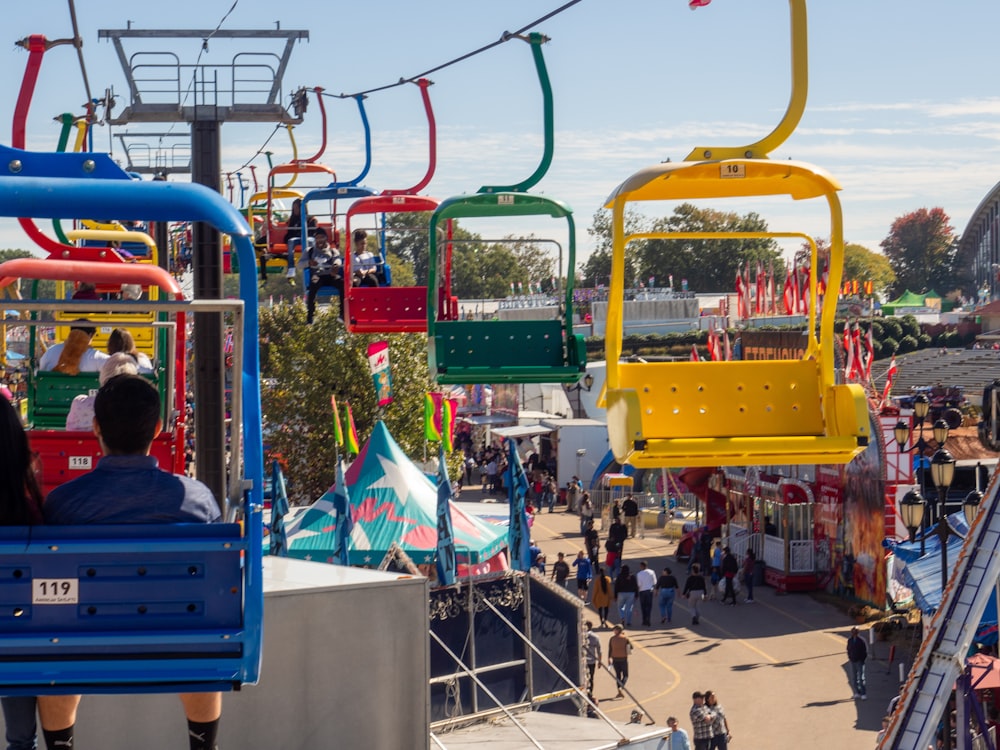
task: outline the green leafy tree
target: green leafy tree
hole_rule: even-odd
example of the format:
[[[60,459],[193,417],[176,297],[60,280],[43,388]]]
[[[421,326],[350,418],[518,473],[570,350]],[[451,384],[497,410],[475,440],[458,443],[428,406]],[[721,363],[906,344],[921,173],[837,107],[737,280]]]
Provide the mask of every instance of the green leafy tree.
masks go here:
[[[737,272],[749,262],[753,274],[759,261],[767,269],[774,264],[776,271],[784,266],[779,246],[771,239],[724,239],[720,240],[648,240],[637,252],[637,277],[642,280],[652,276],[656,278],[658,285],[673,274],[676,286],[682,278],[688,279],[688,288],[701,292],[722,292],[732,289]],[[754,212],[742,216],[736,213],[700,208],[692,204],[686,203],[675,208],[672,215],[653,222],[652,231],[664,232],[768,232],[767,222]]]
[[[20,249],[4,249],[0,251],[0,263],[15,259],[24,258],[39,258],[40,256],[32,252]],[[56,295],[56,285],[55,281],[41,280],[37,282],[37,290],[35,293],[36,298],[54,298]],[[30,285],[27,281],[18,281],[17,287],[22,297],[29,298],[32,296],[33,281]]]
[[[402,448],[412,459],[423,456],[423,398],[430,385],[427,370],[425,337],[414,335],[348,335],[333,310],[320,311],[311,326],[305,324],[305,308],[302,301],[261,309],[260,320],[263,418],[270,456],[282,458],[288,479],[290,496],[296,503],[316,500],[335,480],[337,451],[330,397],[336,396],[343,419],[343,404],[350,403],[361,442],[367,438],[377,418],[381,418]],[[380,339],[389,341],[394,401],[383,409],[378,409],[367,357],[367,345]]]
[[[595,212],[591,226],[587,231],[596,243],[595,249],[585,262],[580,265],[577,273],[576,284],[578,288],[605,286],[610,283],[612,248],[612,213],[604,208]],[[625,210],[624,227],[627,234],[641,233],[648,230],[649,220],[631,208]],[[638,241],[625,246],[625,274],[626,284],[631,284],[636,276],[636,267],[635,260],[637,249],[643,243]]]
[[[922,208],[898,218],[893,222],[889,234],[880,244],[896,276],[896,282],[892,285],[891,294],[894,298],[907,289],[918,292],[934,289],[943,294],[961,285],[962,274],[955,274],[954,265],[957,249],[957,239],[949,218],[942,208]]]
[[[868,281],[872,281],[874,293],[878,295],[887,295],[896,280],[896,276],[889,261],[884,255],[869,250],[861,244],[847,243],[844,249],[844,280],[857,280],[861,283]]]

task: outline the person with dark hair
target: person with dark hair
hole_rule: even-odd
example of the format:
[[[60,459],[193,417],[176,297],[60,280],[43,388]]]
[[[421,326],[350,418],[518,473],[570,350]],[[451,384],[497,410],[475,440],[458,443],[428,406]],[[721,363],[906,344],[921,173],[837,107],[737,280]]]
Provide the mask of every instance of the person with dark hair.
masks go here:
[[[748,548],[742,566],[743,582],[746,588],[746,596],[745,603],[754,603],[753,592],[754,579],[756,560],[756,556],[752,548]]]
[[[36,525],[42,522],[42,497],[35,471],[34,461],[25,432],[17,412],[7,398],[0,396],[0,453],[4,458],[0,475],[0,525]],[[6,696],[0,698],[6,733],[7,750],[33,750],[36,746],[36,698],[32,696]]]
[[[69,334],[65,342],[56,344],[48,349],[39,360],[38,369],[44,371],[58,370],[70,374],[81,372],[98,372],[108,355],[92,348],[90,343],[97,330],[86,321],[78,321],[71,326]]]
[[[46,521],[53,524],[118,523],[207,523],[220,521],[220,509],[209,488],[196,480],[160,469],[156,459],[149,455],[152,444],[162,427],[160,398],[156,388],[144,378],[126,374],[111,378],[99,389],[94,402],[94,428],[103,456],[93,470],[52,490],[43,507]],[[180,695],[188,722],[190,750],[215,750],[222,704],[221,692],[209,693],[188,693]],[[39,712],[48,747],[71,747],[79,696],[41,696],[39,700]]]
[[[696,563],[692,567],[691,573],[686,580],[683,590],[682,595],[688,599],[692,609],[692,624],[699,624],[700,620],[700,605],[705,597],[706,589],[705,577],[701,573],[701,569],[700,565]]]
[[[292,204],[290,213],[286,223],[287,232],[285,238],[286,250],[286,278],[294,279],[296,266],[294,258],[296,250],[301,247],[302,211],[302,203],[301,199],[296,198]],[[315,217],[310,216],[306,212],[306,224],[308,237],[314,237],[318,231],[318,223]],[[266,274],[266,269],[262,272]]]
[[[628,565],[622,565],[620,573],[616,579],[614,588],[621,624],[631,628],[633,610],[638,597],[638,584]]]
[[[629,674],[628,658],[632,650],[632,645],[629,639],[624,634],[622,624],[616,624],[613,629],[613,634],[609,640],[608,649],[608,664],[613,667],[618,690],[617,697],[623,698],[623,689],[628,680]]]
[[[611,579],[604,571],[602,567],[596,565],[596,573],[594,577],[594,584],[592,598],[592,604],[599,614],[601,627],[606,629],[613,590]]]
[[[661,624],[666,623],[670,623],[672,619],[673,606],[679,584],[676,578],[669,567],[665,567],[661,576],[657,579],[656,588],[659,594],[659,607],[661,615]]]
[[[593,698],[593,689],[596,667],[602,660],[602,654],[600,642],[597,636],[593,631],[593,624],[590,620],[584,622],[585,631],[583,648],[587,672],[587,696]]]
[[[109,356],[120,352],[132,357],[135,361],[140,374],[153,372],[152,362],[146,354],[137,349],[133,335],[129,330],[121,328],[114,328],[109,336],[106,346],[106,350]]]
[[[710,745],[710,750],[727,750],[728,744],[731,739],[731,735],[724,709],[718,702],[717,697],[713,691],[709,690],[704,692],[705,704],[711,713],[712,719],[712,739]]]
[[[344,306],[343,298],[344,286],[342,260],[338,251],[329,245],[329,239],[325,230],[320,229],[316,232],[313,246],[308,251],[308,262],[311,272],[307,296],[307,324],[311,324],[314,316],[316,295],[321,287],[328,286],[335,288],[340,298],[341,317],[343,320]]]
[[[735,579],[739,572],[739,563],[729,547],[725,547],[721,567],[722,576],[725,583],[724,594],[722,598],[722,603],[726,604],[727,600],[731,597],[733,607],[737,604],[735,589]]]

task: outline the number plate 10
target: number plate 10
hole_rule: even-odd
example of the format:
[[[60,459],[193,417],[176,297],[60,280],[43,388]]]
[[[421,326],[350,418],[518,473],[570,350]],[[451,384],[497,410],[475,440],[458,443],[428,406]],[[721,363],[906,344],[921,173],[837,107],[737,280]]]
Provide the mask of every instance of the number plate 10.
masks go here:
[[[79,604],[78,590],[78,579],[32,579],[32,604],[37,605],[64,604]]]
[[[742,179],[746,177],[745,164],[739,163],[725,163],[720,166],[720,178],[725,179]]]

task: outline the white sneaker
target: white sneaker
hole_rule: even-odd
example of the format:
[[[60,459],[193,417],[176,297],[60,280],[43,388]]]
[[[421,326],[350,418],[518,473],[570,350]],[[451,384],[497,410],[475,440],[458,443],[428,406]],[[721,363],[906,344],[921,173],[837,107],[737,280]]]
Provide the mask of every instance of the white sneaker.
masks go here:
[[[295,278],[296,273],[294,267],[292,267],[288,269],[286,274],[286,278]]]
[[[867,696],[866,694],[862,694],[861,696],[861,700],[863,701],[867,701]]]
[[[853,693],[852,696],[853,699],[857,699],[861,697],[860,694],[856,693]]]

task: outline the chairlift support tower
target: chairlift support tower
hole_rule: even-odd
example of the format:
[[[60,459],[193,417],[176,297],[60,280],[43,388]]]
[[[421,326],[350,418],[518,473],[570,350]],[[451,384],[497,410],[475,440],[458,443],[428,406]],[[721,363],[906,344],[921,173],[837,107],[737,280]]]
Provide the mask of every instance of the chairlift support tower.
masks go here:
[[[191,128],[191,180],[219,192],[221,124],[225,122],[298,124],[303,120],[300,112],[290,112],[280,103],[284,76],[294,44],[310,38],[307,30],[199,30],[126,28],[98,30],[98,38],[112,42],[128,84],[131,103],[116,117],[108,118],[112,126],[133,123],[187,123]],[[219,312],[194,313],[200,334],[194,341],[195,428],[199,437],[197,476],[220,498],[225,492],[225,408],[223,386],[223,317]],[[222,245],[219,233],[206,224],[197,222],[193,228],[194,295],[196,299],[221,299],[223,270]],[[285,43],[281,52],[237,52],[228,63],[182,63],[174,49],[184,40],[201,40],[205,49],[210,41],[235,40]],[[164,40],[169,46],[167,51],[140,51],[126,56],[124,40]]]

